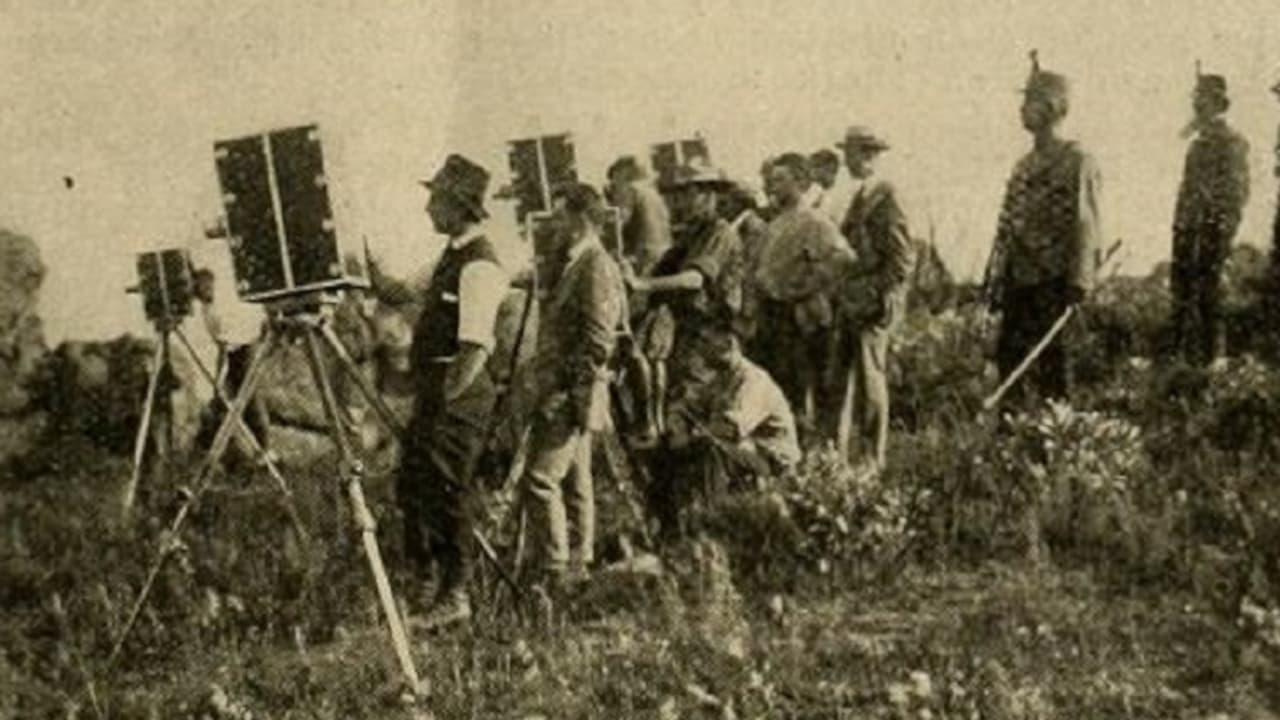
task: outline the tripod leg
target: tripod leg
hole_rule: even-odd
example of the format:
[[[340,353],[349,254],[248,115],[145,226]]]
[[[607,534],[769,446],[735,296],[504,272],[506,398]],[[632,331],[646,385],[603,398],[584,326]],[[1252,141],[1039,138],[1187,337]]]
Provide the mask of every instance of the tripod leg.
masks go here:
[[[357,365],[328,322],[321,322],[317,328],[328,346],[337,358],[343,370],[355,383],[366,400],[371,404],[382,421],[399,439],[406,430],[405,425],[390,408],[365,376],[360,374]]]
[[[296,533],[304,544],[308,542],[308,535],[297,511],[292,492],[288,484],[269,454],[261,445],[241,415],[235,415],[235,426],[239,436],[249,447],[253,455],[263,460],[265,466],[284,498],[286,510]],[[199,357],[186,335],[179,329],[174,329],[176,334],[201,374],[211,386],[216,399],[230,408],[231,403],[226,399],[213,374]]]
[[[374,578],[376,588],[389,629],[393,646],[411,692],[418,695],[421,691],[419,678],[410,651],[407,635],[387,577],[376,538],[376,522],[366,504],[361,479],[361,469],[358,459],[354,457],[344,430],[335,397],[325,369],[314,327],[307,327],[304,333],[309,361],[314,379],[319,389],[331,432],[340,454],[344,479],[355,522],[360,533],[364,551]],[[344,364],[350,358],[339,355],[339,360]]]
[[[207,456],[198,468],[190,491],[171,522],[166,534],[165,545],[149,570],[147,578],[113,647],[107,661],[108,666],[114,661],[137,620],[169,553],[168,542],[176,537],[189,515],[194,502],[203,492],[210,476],[228,447],[232,431],[256,388],[269,355],[275,347],[277,339],[275,333],[271,331],[257,348],[246,375],[240,394],[236,397],[216,433]]]
[[[148,438],[150,433],[151,417],[156,398],[159,378],[162,370],[163,348],[158,345],[154,355],[140,422],[134,444],[133,467],[130,479],[125,488],[122,501],[122,517],[126,519],[132,510],[142,470]]]

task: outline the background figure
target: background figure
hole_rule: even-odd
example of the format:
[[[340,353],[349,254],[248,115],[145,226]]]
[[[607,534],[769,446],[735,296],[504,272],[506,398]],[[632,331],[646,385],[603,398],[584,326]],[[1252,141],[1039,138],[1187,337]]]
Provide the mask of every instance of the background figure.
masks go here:
[[[832,342],[832,357],[829,362],[830,379],[821,395],[829,407],[823,414],[826,422],[836,424],[825,431],[827,437],[834,436],[840,456],[848,459],[851,434],[855,440],[856,462],[868,471],[878,472],[885,464],[889,426],[889,394],[887,368],[890,334],[905,311],[907,287],[912,270],[914,249],[906,218],[891,184],[873,179],[873,160],[890,146],[866,128],[854,126],[848,129],[842,145],[849,174],[859,185],[840,229],[857,257],[843,283]]]
[[[623,259],[640,275],[649,275],[672,246],[671,221],[666,202],[647,178],[647,174],[636,158],[629,155],[618,159],[609,167],[606,197],[621,213]],[[643,297],[635,297],[628,309],[628,320],[633,331],[627,348],[629,387],[635,400],[639,440],[643,444],[653,443],[662,431],[665,395],[667,391],[667,363],[674,340],[674,320],[668,307],[660,303],[651,314]]]
[[[1173,322],[1177,354],[1192,364],[1208,365],[1225,354],[1225,339],[1220,307],[1222,272],[1249,195],[1248,144],[1222,117],[1230,106],[1225,79],[1217,75],[1199,75],[1193,95],[1194,118],[1187,131],[1196,135],[1187,152],[1183,177],[1177,201],[1173,230],[1171,284],[1173,299]]]
[[[822,148],[811,154],[809,160],[813,183],[809,192],[812,207],[826,216],[839,226],[848,208],[850,197],[837,183],[840,165],[840,157],[831,148]]]
[[[1021,113],[1024,128],[1033,136],[1033,149],[1017,162],[1007,186],[985,283],[991,309],[1002,314],[995,358],[1002,379],[1008,377],[1069,306],[1082,302],[1095,281],[1100,243],[1100,175],[1093,159],[1076,142],[1059,139],[1056,132],[1069,107],[1067,79],[1059,74],[1042,71],[1035,65],[1023,94]],[[1025,377],[1005,395],[1006,405],[1024,403],[1029,389],[1043,397],[1062,398],[1069,393],[1071,372],[1067,336],[1060,334],[1046,349]]]
[[[787,153],[769,162],[767,192],[779,212],[769,223],[767,237],[760,252],[750,284],[758,300],[755,341],[748,352],[779,383],[800,420],[802,438],[807,444],[817,429],[828,425],[816,421],[810,408],[820,381],[824,378],[834,320],[833,297],[837,283],[853,255],[833,222],[804,202],[804,194],[809,185],[808,159],[796,153]]]
[[[535,410],[529,432],[529,452],[523,486],[529,500],[532,536],[550,587],[560,586],[569,574],[584,577],[594,552],[594,497],[589,459],[592,433],[606,427],[609,413],[608,366],[614,352],[618,328],[623,324],[624,299],[621,274],[599,238],[603,207],[600,196],[587,184],[575,184],[558,191],[555,223],[566,255],[563,272],[541,307],[536,357],[533,362]],[[571,567],[569,515],[574,516],[578,547],[576,567]]]
[[[766,478],[789,472],[801,458],[793,416],[783,392],[764,370],[743,356],[730,316],[706,321],[697,328],[693,341],[698,360],[706,365],[710,374],[707,384],[673,405],[669,431],[662,449],[652,455],[650,475],[653,479],[648,501],[651,513],[659,520],[661,537],[665,540],[677,539],[687,531],[683,515],[694,499],[706,500],[733,489],[750,489]]]
[[[258,342],[261,338],[265,317],[260,307],[232,299],[218,302],[215,297],[215,276],[211,270],[202,267],[193,274],[195,296],[200,302],[200,310],[205,326],[217,349],[214,374],[222,383],[221,387],[227,402],[233,402],[240,393]],[[202,451],[210,448],[213,438],[227,413],[227,406],[215,394],[202,417],[195,441],[195,447]],[[262,448],[269,448],[269,417],[262,398],[256,394],[249,401],[243,416],[244,421]]]

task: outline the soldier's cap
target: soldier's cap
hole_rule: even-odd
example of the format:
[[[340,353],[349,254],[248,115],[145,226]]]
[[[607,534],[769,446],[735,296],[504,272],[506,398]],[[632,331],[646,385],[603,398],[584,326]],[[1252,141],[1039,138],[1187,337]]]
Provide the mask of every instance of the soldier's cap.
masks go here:
[[[1021,92],[1025,95],[1032,95],[1051,100],[1062,100],[1067,99],[1070,89],[1069,82],[1065,76],[1055,72],[1036,69],[1032,73]]]
[[[887,150],[891,147],[887,142],[878,136],[868,127],[861,125],[853,125],[847,128],[843,140],[836,143],[836,147],[843,149],[856,148],[882,152]]]
[[[1195,88],[1195,93],[1221,98],[1227,98],[1227,83],[1225,79],[1222,75],[1214,74],[1202,74],[1197,76]]]
[[[475,213],[480,220],[489,217],[483,206],[490,178],[489,172],[479,165],[457,153],[449,155],[441,168],[431,178],[418,181],[434,193],[444,193],[461,202]]]
[[[696,156],[686,164],[676,169],[670,187],[674,189],[696,186],[707,186],[720,189],[728,189],[733,187],[733,183],[724,171],[712,165],[700,156]]]

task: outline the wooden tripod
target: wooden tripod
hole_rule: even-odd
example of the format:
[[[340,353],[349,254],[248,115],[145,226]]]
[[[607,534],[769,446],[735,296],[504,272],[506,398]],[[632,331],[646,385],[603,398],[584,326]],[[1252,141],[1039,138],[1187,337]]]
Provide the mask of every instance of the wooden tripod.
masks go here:
[[[263,338],[256,347],[240,391],[231,402],[227,413],[213,438],[208,454],[197,469],[189,494],[168,527],[168,539],[176,538],[191,511],[194,502],[206,489],[235,432],[253,438],[241,418],[264,374],[264,369],[288,340],[300,338],[305,343],[311,371],[322,401],[331,436],[339,452],[338,476],[344,488],[373,578],[392,644],[410,692],[419,697],[428,694],[429,688],[420,680],[410,652],[408,637],[387,576],[376,539],[376,523],[365,501],[363,486],[364,468],[352,449],[325,366],[321,346],[327,346],[348,375],[356,379],[361,391],[386,420],[394,416],[358,369],[329,323],[337,297],[325,295],[306,295],[270,306],[270,320]],[[167,541],[156,559],[108,658],[108,665],[116,658],[143,608],[153,585],[171,549]],[[253,439],[250,446],[261,449]]]

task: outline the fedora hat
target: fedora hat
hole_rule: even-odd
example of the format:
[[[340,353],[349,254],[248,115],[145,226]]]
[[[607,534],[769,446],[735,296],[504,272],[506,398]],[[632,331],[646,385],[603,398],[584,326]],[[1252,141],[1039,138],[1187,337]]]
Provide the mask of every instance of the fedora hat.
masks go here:
[[[867,149],[880,152],[890,149],[890,145],[884,140],[878,136],[868,127],[861,125],[853,125],[846,129],[843,140],[836,143],[836,147],[843,149],[854,148]]]
[[[433,193],[442,193],[447,194],[465,205],[481,220],[489,216],[483,206],[490,177],[488,170],[459,154],[450,154],[443,165],[430,179],[423,179],[418,181]]]

